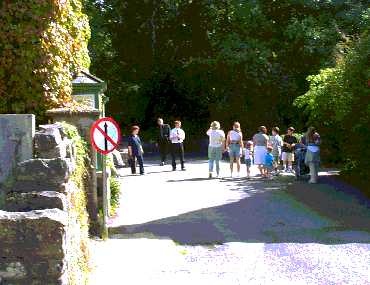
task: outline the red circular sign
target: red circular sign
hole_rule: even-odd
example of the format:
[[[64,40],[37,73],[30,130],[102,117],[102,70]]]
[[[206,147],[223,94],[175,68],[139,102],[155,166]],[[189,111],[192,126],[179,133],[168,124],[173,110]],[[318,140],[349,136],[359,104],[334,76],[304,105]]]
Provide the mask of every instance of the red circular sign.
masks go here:
[[[91,138],[92,144],[99,152],[103,154],[107,154],[115,150],[119,146],[121,133],[118,125],[113,119],[109,118],[100,118],[93,126],[91,132]]]

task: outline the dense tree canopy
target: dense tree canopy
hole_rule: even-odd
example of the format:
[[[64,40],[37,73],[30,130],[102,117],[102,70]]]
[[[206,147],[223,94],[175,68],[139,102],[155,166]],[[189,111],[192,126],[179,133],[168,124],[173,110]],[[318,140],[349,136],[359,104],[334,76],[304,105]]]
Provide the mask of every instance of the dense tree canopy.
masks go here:
[[[361,173],[363,177],[367,176],[370,177],[370,166],[366,158],[370,155],[370,150],[367,143],[370,138],[370,39],[368,30],[362,35],[339,45],[336,58],[337,60],[335,67],[321,70],[319,74],[308,77],[310,84],[309,91],[295,100],[294,104],[305,108],[305,112],[309,115],[309,124],[315,126],[323,132],[323,137],[326,142],[326,146],[332,153],[332,160],[344,163],[345,168],[349,171],[357,171]]]
[[[308,90],[307,76],[318,73],[320,69],[334,67],[333,51],[337,43],[345,40],[345,35],[358,35],[369,23],[369,10],[362,1],[352,0],[320,1],[308,0],[228,0],[222,1],[208,0],[126,1],[106,0],[102,1],[84,0],[85,11],[90,17],[92,36],[89,46],[92,63],[90,71],[107,82],[110,101],[107,105],[107,113],[120,122],[122,127],[126,129],[132,124],[138,124],[148,130],[155,124],[155,118],[160,115],[168,121],[178,118],[184,122],[184,128],[193,136],[204,135],[203,129],[213,120],[218,120],[224,128],[228,130],[232,121],[239,121],[247,134],[252,135],[259,125],[287,127],[292,124],[299,129],[304,127],[306,116],[291,102]]]
[[[80,0],[55,1],[39,0],[19,0],[17,1],[1,1],[0,6],[0,29],[1,33],[0,50],[0,113],[31,113],[36,114],[38,119],[42,119],[45,110],[58,106],[73,105],[70,100],[71,88],[71,77],[80,70],[89,68],[90,62],[87,47],[87,42],[90,36],[90,30],[87,16],[83,14]]]

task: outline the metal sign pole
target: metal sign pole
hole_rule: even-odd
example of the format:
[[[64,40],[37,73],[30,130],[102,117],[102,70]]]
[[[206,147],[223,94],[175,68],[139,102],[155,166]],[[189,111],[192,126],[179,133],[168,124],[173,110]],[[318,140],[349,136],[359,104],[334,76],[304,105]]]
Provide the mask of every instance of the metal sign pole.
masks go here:
[[[118,147],[120,139],[120,130],[118,125],[113,119],[109,118],[101,118],[92,126],[91,135],[91,141],[94,148],[98,150],[102,155],[102,174],[103,208],[103,224],[101,228],[101,235],[105,242],[108,238],[108,220],[110,205],[110,180],[108,180],[110,176],[110,172],[107,173],[107,159],[106,155],[114,151]],[[110,149],[108,149],[108,140],[110,144]],[[110,134],[108,134],[108,126],[110,131]]]
[[[104,240],[107,240],[108,236],[108,230],[107,226],[108,218],[108,211],[107,190],[107,182],[106,161],[106,154],[102,154],[102,182],[103,190],[102,188],[103,194],[103,232],[102,236]],[[105,151],[107,151],[108,147],[107,138],[105,137],[104,139]],[[107,123],[105,123],[104,128],[105,133],[108,134],[107,129]]]

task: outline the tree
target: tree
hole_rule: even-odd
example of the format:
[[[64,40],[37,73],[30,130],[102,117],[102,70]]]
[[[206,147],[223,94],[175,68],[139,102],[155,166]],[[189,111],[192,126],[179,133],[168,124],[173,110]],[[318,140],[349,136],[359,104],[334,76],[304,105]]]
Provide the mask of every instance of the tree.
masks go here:
[[[366,31],[362,36],[351,39],[338,45],[338,50],[336,56],[336,65],[334,68],[321,70],[319,74],[307,78],[311,82],[309,91],[295,100],[295,106],[304,107],[306,112],[309,116],[308,124],[316,126],[324,131],[324,139],[326,138],[329,143],[329,150],[340,154],[340,161],[344,163],[345,169],[351,172],[361,172],[362,178],[370,176],[370,168],[368,162],[364,158],[370,154],[367,144],[369,138],[370,124],[370,44],[369,31]]]
[[[199,133],[199,127],[217,119],[224,127],[238,120],[250,135],[262,124],[270,126],[302,125],[306,119],[300,115],[300,109],[292,105],[293,100],[308,90],[307,75],[316,74],[322,67],[333,67],[333,48],[343,37],[341,33],[362,30],[369,13],[365,6],[355,1],[332,1],[290,0],[224,1],[203,0],[183,1],[179,0],[122,2],[113,0],[100,1],[85,0],[101,14],[89,13],[92,25],[101,35],[96,38],[107,44],[106,54],[111,55],[107,63],[104,56],[96,58],[92,55],[92,70],[109,83],[107,94],[111,99],[107,106],[107,111],[126,127],[133,122],[139,123],[146,130],[158,115],[166,116],[170,119],[181,117],[196,127],[191,131],[194,136]],[[338,11],[343,12],[348,17],[336,16]],[[99,45],[92,46],[91,50],[98,50]],[[135,102],[129,101],[132,94]],[[137,108],[132,107],[138,102]]]

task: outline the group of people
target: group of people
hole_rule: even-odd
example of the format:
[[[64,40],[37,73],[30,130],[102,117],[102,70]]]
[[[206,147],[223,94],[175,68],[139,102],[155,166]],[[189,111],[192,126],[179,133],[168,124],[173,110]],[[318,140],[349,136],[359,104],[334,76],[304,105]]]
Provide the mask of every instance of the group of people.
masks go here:
[[[171,150],[172,158],[172,171],[176,171],[176,162],[175,158],[177,154],[180,156],[181,171],[186,171],[185,164],[184,153],[184,149],[183,142],[185,138],[185,133],[181,127],[181,121],[175,121],[175,128],[171,129],[169,125],[164,123],[162,118],[158,118],[157,122],[159,126],[157,137],[157,142],[156,144],[159,148],[161,155],[161,161],[160,165],[163,166],[165,163],[168,150],[169,148]],[[129,162],[131,169],[132,174],[136,174],[135,159],[137,159],[141,175],[145,175],[145,172],[143,164],[143,156],[144,152],[142,147],[142,143],[138,134],[140,128],[137,126],[132,126],[131,129],[132,133],[129,135],[128,144],[128,148]]]
[[[216,177],[220,177],[220,161],[224,152],[228,152],[230,159],[230,165],[231,177],[234,177],[234,161],[237,165],[237,170],[236,177],[240,177],[241,161],[241,156],[244,155],[247,173],[247,178],[250,179],[251,175],[250,169],[252,165],[252,158],[255,165],[257,165],[262,177],[266,179],[273,179],[273,174],[278,174],[278,168],[281,160],[283,161],[283,165],[285,172],[293,172],[292,165],[294,158],[294,150],[300,148],[307,148],[307,151],[304,163],[310,167],[311,178],[309,183],[317,183],[318,172],[318,168],[321,163],[320,154],[320,148],[321,140],[319,135],[313,127],[309,127],[306,134],[301,137],[298,141],[294,134],[294,127],[289,127],[283,140],[279,134],[280,130],[277,126],[272,128],[272,134],[270,138],[266,135],[268,129],[264,126],[260,126],[257,134],[254,135],[252,141],[244,142],[239,122],[234,122],[232,130],[225,134],[221,127],[219,122],[213,121],[206,133],[209,137],[209,146],[208,150],[209,164],[209,178],[213,178],[213,169],[216,168]],[[167,153],[170,148],[172,159],[172,171],[176,171],[176,154],[180,157],[181,170],[185,171],[184,147],[183,142],[185,138],[185,133],[181,128],[181,121],[175,121],[175,128],[171,129],[169,125],[164,123],[162,118],[158,118],[157,122],[159,126],[156,145],[158,146],[161,154],[161,167],[165,164]],[[135,157],[138,161],[141,175],[145,175],[143,164],[143,148],[138,133],[140,129],[138,126],[132,126],[128,144],[130,161],[132,174],[136,174],[135,163]]]
[[[234,177],[233,170],[234,161],[237,165],[237,172],[236,177],[240,177],[240,172],[241,156],[244,154],[247,173],[247,178],[250,179],[250,168],[252,164],[252,158],[255,165],[257,165],[262,177],[268,179],[273,179],[273,174],[278,174],[278,168],[281,160],[283,161],[283,165],[285,172],[293,172],[292,166],[294,158],[294,150],[298,148],[307,148],[307,151],[304,163],[310,167],[311,177],[309,183],[317,183],[318,172],[318,168],[321,163],[320,156],[320,148],[321,140],[319,135],[313,127],[309,127],[306,134],[302,136],[298,142],[294,134],[294,127],[289,127],[283,140],[279,135],[280,129],[277,127],[272,128],[272,135],[270,138],[266,135],[267,129],[265,126],[260,126],[257,134],[254,135],[252,141],[243,142],[243,136],[239,122],[234,122],[232,131],[229,131],[225,140],[225,133],[221,130],[219,122],[213,121],[207,133],[210,139],[209,148],[209,178],[212,178],[214,165],[216,165],[216,177],[220,177],[220,169],[219,165],[222,157],[222,152],[229,152],[231,177]]]

